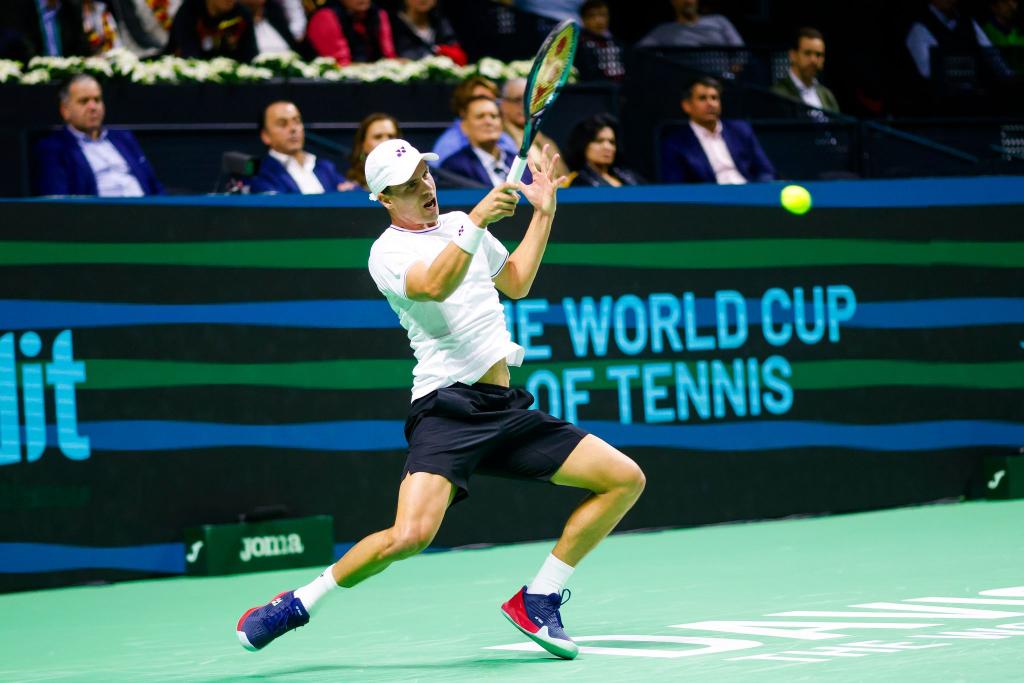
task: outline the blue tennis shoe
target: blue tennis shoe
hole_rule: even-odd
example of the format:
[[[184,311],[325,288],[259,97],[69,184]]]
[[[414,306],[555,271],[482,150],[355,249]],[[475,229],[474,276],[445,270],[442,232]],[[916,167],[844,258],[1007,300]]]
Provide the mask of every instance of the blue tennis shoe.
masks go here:
[[[280,594],[264,606],[251,608],[242,615],[237,624],[236,631],[239,641],[245,649],[252,651],[260,650],[275,639],[291,630],[305,625],[309,622],[310,616],[301,600],[295,597],[291,590]]]
[[[525,585],[519,592],[502,605],[502,613],[518,630],[550,653],[564,659],[574,659],[578,654],[578,645],[565,633],[559,609],[568,599],[569,591],[565,590],[562,594],[538,595],[527,593]]]

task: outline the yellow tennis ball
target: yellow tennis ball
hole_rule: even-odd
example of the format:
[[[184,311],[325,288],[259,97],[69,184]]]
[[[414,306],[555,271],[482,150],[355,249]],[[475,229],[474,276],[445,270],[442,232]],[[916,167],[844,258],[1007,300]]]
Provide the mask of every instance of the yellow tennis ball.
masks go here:
[[[796,215],[800,215],[804,214],[810,210],[812,205],[812,199],[808,190],[802,186],[796,185],[788,185],[782,189],[780,196],[780,200],[783,207],[790,212]]]

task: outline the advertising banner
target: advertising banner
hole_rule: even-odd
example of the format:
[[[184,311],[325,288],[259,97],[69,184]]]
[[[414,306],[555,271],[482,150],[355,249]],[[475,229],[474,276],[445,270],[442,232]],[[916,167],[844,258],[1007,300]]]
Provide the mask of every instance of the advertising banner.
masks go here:
[[[816,208],[800,217],[777,207],[778,185],[725,188],[658,187],[564,191],[540,274],[527,297],[505,302],[507,325],[527,356],[511,380],[535,394],[538,407],[579,424],[637,459],[649,477],[647,491],[622,528],[642,528],[869,509],[959,497],[982,485],[983,457],[1015,455],[1024,444],[1024,182],[992,179],[811,184]],[[410,398],[412,359],[407,337],[366,271],[370,244],[388,225],[386,213],[360,197],[221,197],[7,202],[0,206],[0,564],[0,590],[185,571],[184,528],[231,522],[258,506],[280,506],[293,516],[332,515],[337,548],[391,523],[406,444],[401,430]],[[470,499],[454,507],[435,542],[445,547],[554,537],[582,493],[481,477],[473,479]],[[530,218],[525,204],[514,217],[491,228],[513,250]],[[442,193],[441,210],[468,209],[479,193]]]

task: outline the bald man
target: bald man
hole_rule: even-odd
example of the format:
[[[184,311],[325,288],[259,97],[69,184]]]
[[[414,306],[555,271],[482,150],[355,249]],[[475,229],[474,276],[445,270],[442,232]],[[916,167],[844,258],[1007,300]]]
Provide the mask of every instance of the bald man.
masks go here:
[[[503,87],[500,106],[503,129],[514,141],[517,152],[522,143],[526,119],[523,102],[526,85],[526,78],[514,78],[506,81]],[[552,153],[558,156],[556,167],[556,175],[568,175],[569,171],[562,159],[559,149],[552,139],[542,133],[538,133],[529,151],[528,160],[538,164],[543,160],[542,150],[546,144]]]

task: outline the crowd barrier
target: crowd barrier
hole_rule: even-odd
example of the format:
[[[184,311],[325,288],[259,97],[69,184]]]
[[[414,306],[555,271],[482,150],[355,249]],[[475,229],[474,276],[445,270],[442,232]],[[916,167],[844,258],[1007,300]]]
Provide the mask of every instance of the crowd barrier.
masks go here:
[[[540,275],[526,299],[505,302],[509,328],[527,355],[511,379],[534,393],[541,408],[576,422],[633,456],[647,472],[648,488],[621,528],[634,529],[862,510],[964,496],[976,485],[984,455],[1014,455],[1024,444],[1024,243],[1024,178],[810,183],[816,207],[800,218],[777,207],[779,185],[565,190]],[[337,552],[365,533],[391,524],[404,455],[403,421],[410,397],[412,358],[405,335],[365,269],[370,244],[388,224],[384,212],[361,195],[307,197],[266,196],[0,202],[0,590],[182,573],[185,565],[184,528],[234,522],[257,509],[277,509],[295,516],[332,515]],[[454,507],[434,543],[442,547],[553,538],[582,492],[480,477],[472,481],[470,499]],[[514,248],[530,216],[526,206],[492,231]],[[443,209],[469,208],[481,193],[453,190],[440,196]]]
[[[263,83],[222,85],[216,84],[141,85],[116,81],[104,83],[108,125],[133,130],[157,174],[172,193],[200,194],[210,192],[217,178],[222,152],[238,149],[260,155],[266,150],[259,138],[257,124],[266,105],[277,100],[291,100],[300,109],[308,129],[329,137],[334,144],[349,147],[359,121],[372,112],[386,112],[396,117],[416,144],[429,147],[455,117],[449,105],[454,84],[421,81],[404,84],[382,83],[343,83],[279,79]],[[0,102],[17,102],[17,107],[0,107],[0,197],[29,196],[33,166],[33,148],[39,138],[62,125],[57,106],[57,84],[30,86],[0,83]],[[568,86],[545,122],[545,132],[558,140],[566,140],[574,123],[593,112],[619,112],[619,87],[602,82]],[[327,153],[344,170],[348,160]]]

